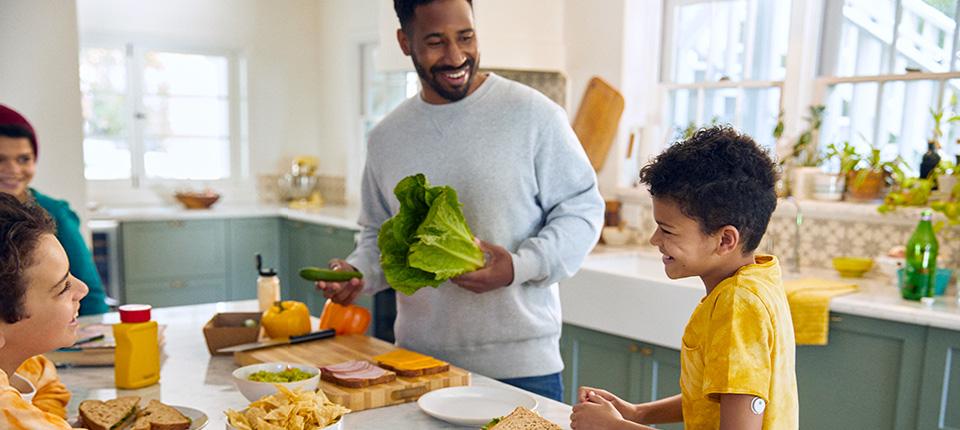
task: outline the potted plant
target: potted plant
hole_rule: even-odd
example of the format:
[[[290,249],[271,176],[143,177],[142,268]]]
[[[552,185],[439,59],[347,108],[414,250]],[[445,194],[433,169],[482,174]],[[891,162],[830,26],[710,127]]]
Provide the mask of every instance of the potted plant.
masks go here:
[[[820,172],[814,179],[814,197],[818,200],[837,201],[842,199],[845,189],[847,175],[854,169],[861,159],[854,146],[845,140],[842,145],[832,144],[828,145],[822,166],[829,170]]]
[[[781,161],[781,165],[788,163],[788,172],[790,193],[797,198],[812,198],[814,187],[814,178],[821,173],[819,166],[822,160],[817,141],[817,136],[822,124],[825,106],[818,105],[809,107],[809,115],[804,118],[807,122],[807,127],[792,144],[789,155]],[[782,136],[784,130],[783,115],[781,111],[776,127],[773,132],[774,137],[779,140]]]
[[[904,171],[902,167],[906,164],[899,156],[891,161],[881,161],[880,149],[872,148],[868,156],[860,159],[852,170],[847,173],[847,199],[853,201],[866,202],[880,199],[884,190],[892,178],[902,178],[904,181],[894,181],[902,185],[906,180]]]

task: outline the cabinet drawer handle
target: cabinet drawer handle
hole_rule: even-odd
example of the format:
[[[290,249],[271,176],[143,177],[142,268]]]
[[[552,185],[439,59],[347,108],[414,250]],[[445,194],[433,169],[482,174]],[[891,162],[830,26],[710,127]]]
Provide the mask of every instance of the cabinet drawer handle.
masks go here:
[[[185,288],[186,286],[186,282],[182,281],[171,281],[169,285],[170,288],[177,289]]]
[[[635,353],[639,352],[640,348],[637,344],[631,343],[628,348],[629,352],[634,353]]]
[[[830,316],[830,321],[838,323],[843,321],[843,317],[839,316]]]
[[[652,348],[648,347],[642,347],[644,348],[640,348],[640,354],[647,357],[652,356],[653,352]]]
[[[180,228],[184,227],[185,223],[181,220],[171,220],[167,222],[167,225],[172,228]]]

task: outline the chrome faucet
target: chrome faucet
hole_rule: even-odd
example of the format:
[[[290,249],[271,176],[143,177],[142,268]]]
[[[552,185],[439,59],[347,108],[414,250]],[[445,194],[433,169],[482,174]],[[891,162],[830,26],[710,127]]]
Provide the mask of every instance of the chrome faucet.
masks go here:
[[[798,274],[800,270],[800,229],[803,222],[803,215],[798,201],[795,197],[791,196],[783,199],[783,201],[792,203],[795,207],[796,210],[795,215],[793,245],[793,255],[791,261],[791,271]]]

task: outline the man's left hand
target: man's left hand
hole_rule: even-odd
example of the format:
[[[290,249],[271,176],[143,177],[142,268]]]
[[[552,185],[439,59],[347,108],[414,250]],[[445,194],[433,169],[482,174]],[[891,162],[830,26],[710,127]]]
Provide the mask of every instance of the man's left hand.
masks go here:
[[[514,269],[510,252],[504,248],[475,238],[477,244],[484,253],[486,262],[485,266],[475,271],[452,278],[451,281],[461,287],[475,293],[483,293],[512,284],[514,275]]]

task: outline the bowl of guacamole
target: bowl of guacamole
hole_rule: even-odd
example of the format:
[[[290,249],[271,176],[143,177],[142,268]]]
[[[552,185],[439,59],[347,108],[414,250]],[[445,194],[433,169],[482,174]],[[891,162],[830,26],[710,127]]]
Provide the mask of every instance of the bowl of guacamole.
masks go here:
[[[265,396],[275,394],[278,390],[277,386],[283,386],[288,389],[315,390],[319,387],[320,375],[320,370],[316,367],[308,365],[291,363],[261,363],[238,368],[233,373],[234,383],[239,391],[250,401],[255,401]]]

